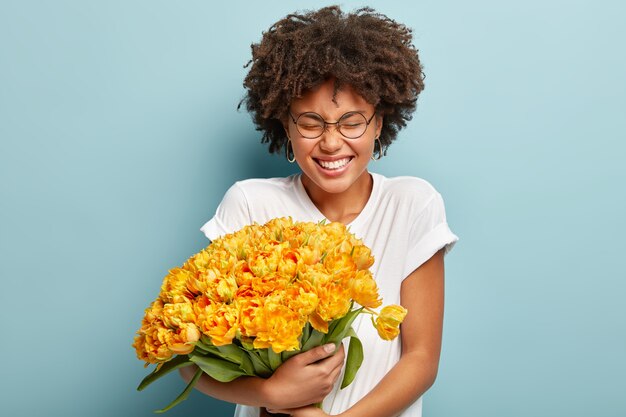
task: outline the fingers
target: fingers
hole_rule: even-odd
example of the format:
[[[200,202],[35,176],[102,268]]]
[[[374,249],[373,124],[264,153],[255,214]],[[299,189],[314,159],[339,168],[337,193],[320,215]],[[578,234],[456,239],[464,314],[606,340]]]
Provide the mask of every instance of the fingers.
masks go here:
[[[336,367],[342,367],[344,362],[345,357],[343,345],[340,345],[335,354],[319,362],[320,365],[328,366],[328,370],[333,369]]]
[[[330,343],[325,345],[319,346],[301,354],[296,356],[300,360],[306,365],[314,363],[333,355],[337,347],[332,343]]]

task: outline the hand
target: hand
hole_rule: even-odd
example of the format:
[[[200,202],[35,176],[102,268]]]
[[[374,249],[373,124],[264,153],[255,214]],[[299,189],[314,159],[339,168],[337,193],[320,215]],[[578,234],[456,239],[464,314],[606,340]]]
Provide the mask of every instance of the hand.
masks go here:
[[[330,415],[326,413],[321,409],[314,406],[306,406],[298,408],[290,409],[268,409],[267,411],[273,414],[282,414],[289,415],[292,417],[326,417]]]
[[[332,389],[341,372],[345,357],[343,345],[336,349],[334,344],[327,344],[294,356],[283,363],[265,383],[266,394],[268,402],[267,406],[272,409],[293,409],[321,402]]]

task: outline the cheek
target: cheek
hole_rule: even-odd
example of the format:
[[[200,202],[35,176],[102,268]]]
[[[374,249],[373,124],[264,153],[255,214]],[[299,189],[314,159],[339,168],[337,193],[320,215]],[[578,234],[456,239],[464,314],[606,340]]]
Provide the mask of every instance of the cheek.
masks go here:
[[[315,141],[311,141],[312,143],[307,142],[300,140],[292,140],[292,147],[294,154],[297,158],[302,158],[311,153],[315,144]]]
[[[360,150],[360,153],[363,154],[369,154],[369,155],[373,154],[375,146],[375,141],[376,140],[372,139],[371,140],[364,143]]]

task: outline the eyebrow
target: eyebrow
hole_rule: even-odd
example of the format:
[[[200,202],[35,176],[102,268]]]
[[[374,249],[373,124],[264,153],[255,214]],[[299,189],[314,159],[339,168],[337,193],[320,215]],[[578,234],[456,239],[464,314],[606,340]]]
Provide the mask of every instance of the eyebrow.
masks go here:
[[[366,114],[367,112],[367,110],[362,109],[358,109],[356,110],[349,110],[343,113],[340,117],[346,114],[351,113],[361,113]],[[323,118],[324,117],[320,114],[314,111],[304,111],[300,112],[297,112],[296,115],[299,116],[303,114],[309,113],[313,113],[318,115]]]

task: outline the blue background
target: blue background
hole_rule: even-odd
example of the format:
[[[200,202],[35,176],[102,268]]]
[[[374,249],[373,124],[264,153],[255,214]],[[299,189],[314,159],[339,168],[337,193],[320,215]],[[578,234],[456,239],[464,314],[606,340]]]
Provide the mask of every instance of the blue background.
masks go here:
[[[130,345],[145,308],[156,295],[166,270],[180,263],[208,243],[197,229],[212,215],[225,190],[237,179],[291,174],[296,167],[264,150],[246,112],[237,112],[250,47],[274,21],[296,9],[321,7],[328,2],[250,1],[1,1],[0,6],[0,308],[2,323],[0,350],[0,408],[6,416],[150,416],[184,387],[174,374],[139,394],[134,389],[146,372]],[[444,343],[438,381],[425,397],[425,417],[626,416],[626,284],[624,266],[626,151],[626,7],[621,1],[529,0],[523,1],[427,1],[372,1],[368,4],[411,27],[425,67],[427,85],[414,118],[383,160],[371,164],[371,169],[386,175],[414,175],[428,179],[444,195],[450,226],[462,239],[447,258],[447,302]],[[233,407],[197,393],[168,415],[229,416]],[[342,4],[350,10],[364,3],[348,1]]]

